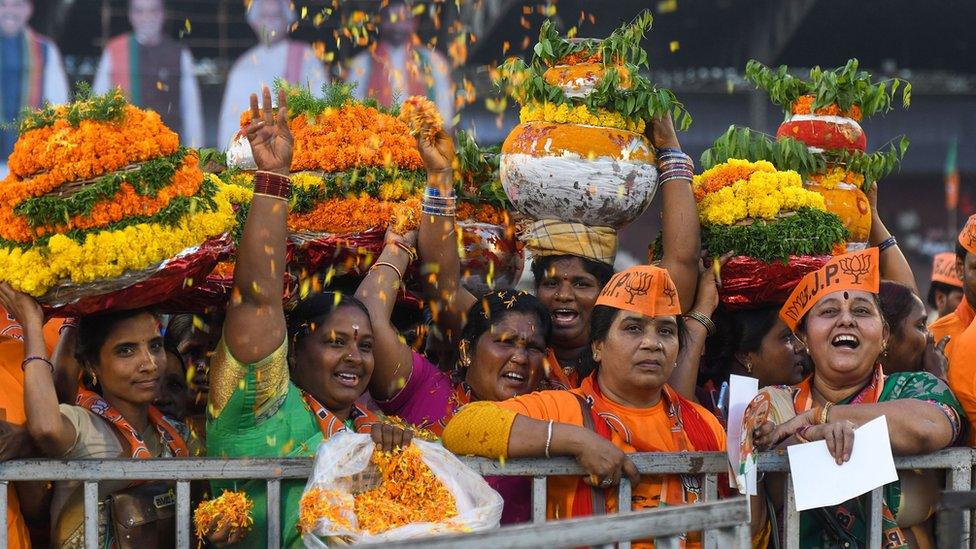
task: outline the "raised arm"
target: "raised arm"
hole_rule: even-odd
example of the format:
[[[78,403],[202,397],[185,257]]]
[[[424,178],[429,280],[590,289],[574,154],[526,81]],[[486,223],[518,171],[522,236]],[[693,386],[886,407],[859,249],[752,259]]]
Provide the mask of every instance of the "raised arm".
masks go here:
[[[22,327],[24,340],[24,399],[28,431],[38,448],[48,457],[61,457],[71,449],[76,437],[75,427],[60,411],[57,393],[55,388],[54,369],[48,355],[43,333],[44,316],[41,308],[32,297],[14,290],[5,282],[0,284],[0,301]]]
[[[906,286],[919,296],[919,292],[913,272],[909,263],[898,245],[894,244],[888,246],[880,252],[880,271],[882,279],[898,282]],[[881,219],[877,204],[878,186],[876,182],[867,193],[872,211],[872,217],[869,241],[869,246],[879,246],[892,236]]]
[[[285,338],[286,328],[281,295],[285,265],[288,204],[287,199],[263,193],[257,187],[248,214],[237,255],[232,296],[227,308],[224,330],[226,344],[232,355],[241,362],[250,363],[262,360],[279,348]],[[263,93],[264,110],[259,112],[256,94],[250,97],[252,120],[246,131],[260,175],[262,171],[288,177],[293,145],[288,123],[286,94],[283,90],[279,92],[277,120],[274,119],[270,90],[264,86]],[[211,370],[211,375],[218,378],[222,372]]]
[[[381,254],[357,289],[356,297],[365,304],[370,316],[374,338],[374,368],[370,381],[369,390],[373,398],[379,400],[390,400],[409,377],[412,370],[412,350],[400,337],[390,319],[396,302],[398,291],[402,283],[400,275],[405,272],[412,259],[408,250],[412,250],[417,237],[414,231],[404,237],[388,230],[385,246]]]
[[[690,179],[672,179],[662,185],[663,241],[663,256],[660,266],[667,269],[676,287],[683,312],[690,310],[694,301],[698,278],[698,266],[700,255],[700,228],[696,205]],[[670,115],[655,119],[649,126],[648,135],[659,154],[681,150]]]
[[[697,319],[703,317],[710,321],[713,314],[719,303],[718,288],[715,277],[715,271],[710,266],[701,270],[694,303],[689,314],[694,316],[686,316],[684,320],[684,337],[681,343],[676,367],[669,378],[668,384],[685,398],[697,402],[697,397],[695,393],[702,354],[705,348],[708,335],[706,323]]]
[[[436,325],[445,339],[452,342],[457,340],[464,325],[466,312],[476,300],[461,284],[461,270],[454,207],[440,207],[444,202],[435,198],[430,210],[435,214],[423,212],[419,225],[419,250],[421,261],[421,277],[424,297],[430,304]],[[441,197],[454,197],[453,177],[454,147],[451,138],[442,130],[437,133],[434,144],[427,142],[422,135],[418,137],[418,146],[427,171],[428,185],[427,195],[435,194]]]

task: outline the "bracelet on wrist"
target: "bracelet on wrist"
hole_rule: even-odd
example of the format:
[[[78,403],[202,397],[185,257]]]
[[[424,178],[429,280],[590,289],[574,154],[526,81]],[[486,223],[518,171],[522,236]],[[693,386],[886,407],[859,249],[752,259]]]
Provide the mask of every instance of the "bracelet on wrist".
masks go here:
[[[706,330],[708,337],[713,335],[718,331],[713,321],[706,315],[698,311],[693,310],[682,316],[692,319],[700,323]]]
[[[418,256],[415,248],[398,239],[391,239],[390,241],[395,247],[399,248],[405,252],[410,257],[411,261],[416,260]]]
[[[29,356],[23,360],[21,365],[22,371],[26,371],[26,367],[30,364],[35,363],[42,363],[47,365],[50,369],[52,375],[56,372],[53,363],[48,359],[44,357],[38,356]]]
[[[265,171],[257,171],[254,180],[254,194],[267,196],[282,199],[287,201],[291,198],[292,188],[290,178],[276,173]]]
[[[891,236],[878,244],[879,253],[884,251],[890,248],[898,245],[897,240],[894,236]]]

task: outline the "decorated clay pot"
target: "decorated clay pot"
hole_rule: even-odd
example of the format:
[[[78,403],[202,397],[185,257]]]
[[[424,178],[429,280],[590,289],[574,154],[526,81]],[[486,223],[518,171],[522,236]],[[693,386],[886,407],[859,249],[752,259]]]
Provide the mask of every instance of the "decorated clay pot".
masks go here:
[[[458,225],[461,230],[464,253],[462,260],[462,283],[474,296],[481,296],[495,289],[515,287],[520,279],[524,264],[523,253],[518,244],[513,231],[499,225],[461,220]]]
[[[870,205],[866,195],[857,187],[844,183],[838,183],[835,188],[828,189],[814,183],[808,182],[804,184],[809,190],[817,192],[824,196],[827,210],[839,217],[844,225],[851,233],[848,240],[848,250],[863,249],[866,245],[870,234],[872,214]]]
[[[515,208],[526,216],[536,219],[557,219],[595,226],[621,227],[635,220],[649,205],[658,187],[658,176],[651,145],[644,136],[624,130],[584,125],[541,122],[527,122],[514,128],[501,147],[500,176],[506,193]]]
[[[817,152],[828,150],[844,149],[862,151],[866,151],[866,136],[858,122],[850,118],[832,115],[800,114],[795,114],[781,124],[777,131],[777,137],[784,136],[799,140]]]
[[[580,52],[561,58],[548,68],[544,74],[545,81],[551,85],[560,87],[567,98],[584,98],[590,94],[607,73],[607,66],[604,62],[603,53],[598,50],[592,53]],[[618,89],[628,89],[631,85],[630,73],[623,64],[614,64],[620,78]],[[576,38],[568,41],[573,42],[580,42],[599,43],[603,40]]]

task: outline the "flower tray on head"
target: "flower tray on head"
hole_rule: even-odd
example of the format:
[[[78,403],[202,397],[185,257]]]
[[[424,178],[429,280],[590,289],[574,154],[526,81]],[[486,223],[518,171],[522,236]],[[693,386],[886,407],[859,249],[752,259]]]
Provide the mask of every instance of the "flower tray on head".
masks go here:
[[[134,306],[128,298],[119,298],[119,292],[151,280],[158,283],[145,299],[156,304],[189,287],[190,278],[203,279],[216,262],[219,245],[205,243],[219,240],[234,224],[233,208],[213,183],[204,180],[197,151],[179,147],[178,135],[164,126],[158,114],[128,105],[119,90],[95,97],[83,89],[75,103],[49,107],[28,113],[21,122],[19,136],[9,160],[10,173],[0,186],[0,278],[18,289],[34,296],[55,315],[69,310],[90,312]],[[169,279],[180,274],[189,277],[176,283]]]
[[[702,247],[713,257],[734,254],[721,269],[722,285],[719,292],[721,304],[728,309],[756,308],[783,303],[804,273],[820,268],[833,253],[841,252],[848,233],[835,214],[827,213],[824,199],[821,195],[804,188],[800,174],[791,170],[779,170],[770,162],[728,158],[718,164],[711,162],[718,149],[714,148],[703,155],[702,164],[709,169],[694,177],[693,184],[701,225]]]
[[[843,67],[831,70],[812,69],[806,79],[791,75],[787,66],[771,69],[754,60],[748,61],[745,78],[769,94],[772,101],[786,110],[786,118],[777,131],[777,147],[782,151],[798,149],[791,142],[803,144],[806,155],[784,155],[782,163],[773,162],[781,169],[795,169],[815,155],[820,157],[815,170],[809,163],[803,173],[807,186],[825,196],[828,210],[838,215],[850,232],[848,251],[866,248],[870,230],[872,214],[865,192],[881,177],[898,165],[908,144],[905,138],[886,152],[866,154],[867,138],[859,123],[861,118],[890,111],[897,92],[901,90],[902,107],[908,107],[911,95],[911,84],[896,78],[875,82],[871,74],[860,70],[857,59],[852,59]]]
[[[551,20],[544,23],[530,64],[513,57],[500,66],[496,80],[500,87],[522,105],[519,125],[512,130],[502,146],[500,174],[504,189],[515,209],[534,220],[551,219],[619,229],[636,219],[650,203],[659,187],[655,151],[643,133],[653,117],[676,115],[681,130],[690,123],[690,118],[669,90],[656,88],[639,71],[647,66],[647,53],[639,46],[645,31],[651,27],[652,16],[646,11],[629,24],[620,27],[603,40],[559,36]]]
[[[797,139],[782,136],[774,138],[747,128],[732,126],[702,155],[702,167],[711,167],[738,158],[750,158],[769,162],[778,169],[794,171],[802,178],[805,188],[822,196],[826,210],[836,215],[850,234],[846,237],[848,250],[865,248],[870,232],[872,213],[866,193],[875,183],[898,167],[908,147],[908,140],[904,137],[892,142],[884,149],[871,153],[856,150],[840,149],[818,152]]]
[[[291,167],[293,191],[288,219],[289,239],[295,250],[293,272],[345,274],[365,274],[382,250],[385,232],[389,227],[400,233],[418,228],[426,176],[411,128],[420,119],[437,118],[426,100],[411,98],[404,106],[403,117],[397,108],[384,109],[371,100],[355,101],[348,85],[325,86],[322,97],[313,96],[308,90],[279,84],[288,92],[289,123],[296,145]],[[459,224],[480,223],[495,225],[494,234],[514,235],[506,211],[508,203],[498,179],[497,159],[489,151],[481,149],[465,132],[457,132],[457,217]],[[239,188],[242,203],[249,203],[253,180],[253,159],[246,142],[237,142],[228,154],[229,170],[219,175],[222,180]],[[464,266],[483,282],[503,273],[516,274],[511,257],[500,257],[491,265],[480,260]],[[499,247],[494,241],[471,245],[478,250]],[[486,231],[470,231],[468,241],[488,235]],[[243,227],[246,208],[238,210],[239,226]],[[242,125],[249,123],[250,113],[242,115]],[[518,250],[512,235],[509,249]],[[521,255],[517,255],[517,271],[521,270]]]

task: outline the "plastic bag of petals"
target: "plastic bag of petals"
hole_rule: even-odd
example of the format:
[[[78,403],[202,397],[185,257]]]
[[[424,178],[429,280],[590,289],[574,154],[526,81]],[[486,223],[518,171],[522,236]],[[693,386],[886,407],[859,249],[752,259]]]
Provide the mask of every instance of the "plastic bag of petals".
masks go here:
[[[369,435],[342,432],[321,444],[317,452],[313,471],[301,500],[299,525],[306,548],[323,548],[338,544],[374,543],[409,539],[453,532],[474,532],[498,527],[503,505],[501,497],[477,474],[438,444],[415,439],[408,447],[391,452],[377,451]]]
[[[170,312],[166,302],[179,302],[184,295],[192,293],[195,281],[204,280],[217,264],[219,258],[227,253],[231,246],[231,238],[226,235],[209,239],[199,245],[188,248],[171,258],[162,261],[146,269],[128,272],[115,278],[103,279],[81,285],[68,282],[63,282],[51,288],[38,299],[47,316],[81,316],[113,310],[132,309],[153,306],[161,311]]]
[[[720,302],[729,310],[749,309],[783,304],[801,278],[807,274],[820,268],[832,257],[826,256],[790,256],[788,262],[775,262],[768,263],[746,256],[736,256],[729,259],[721,269],[722,285],[720,291]]]

